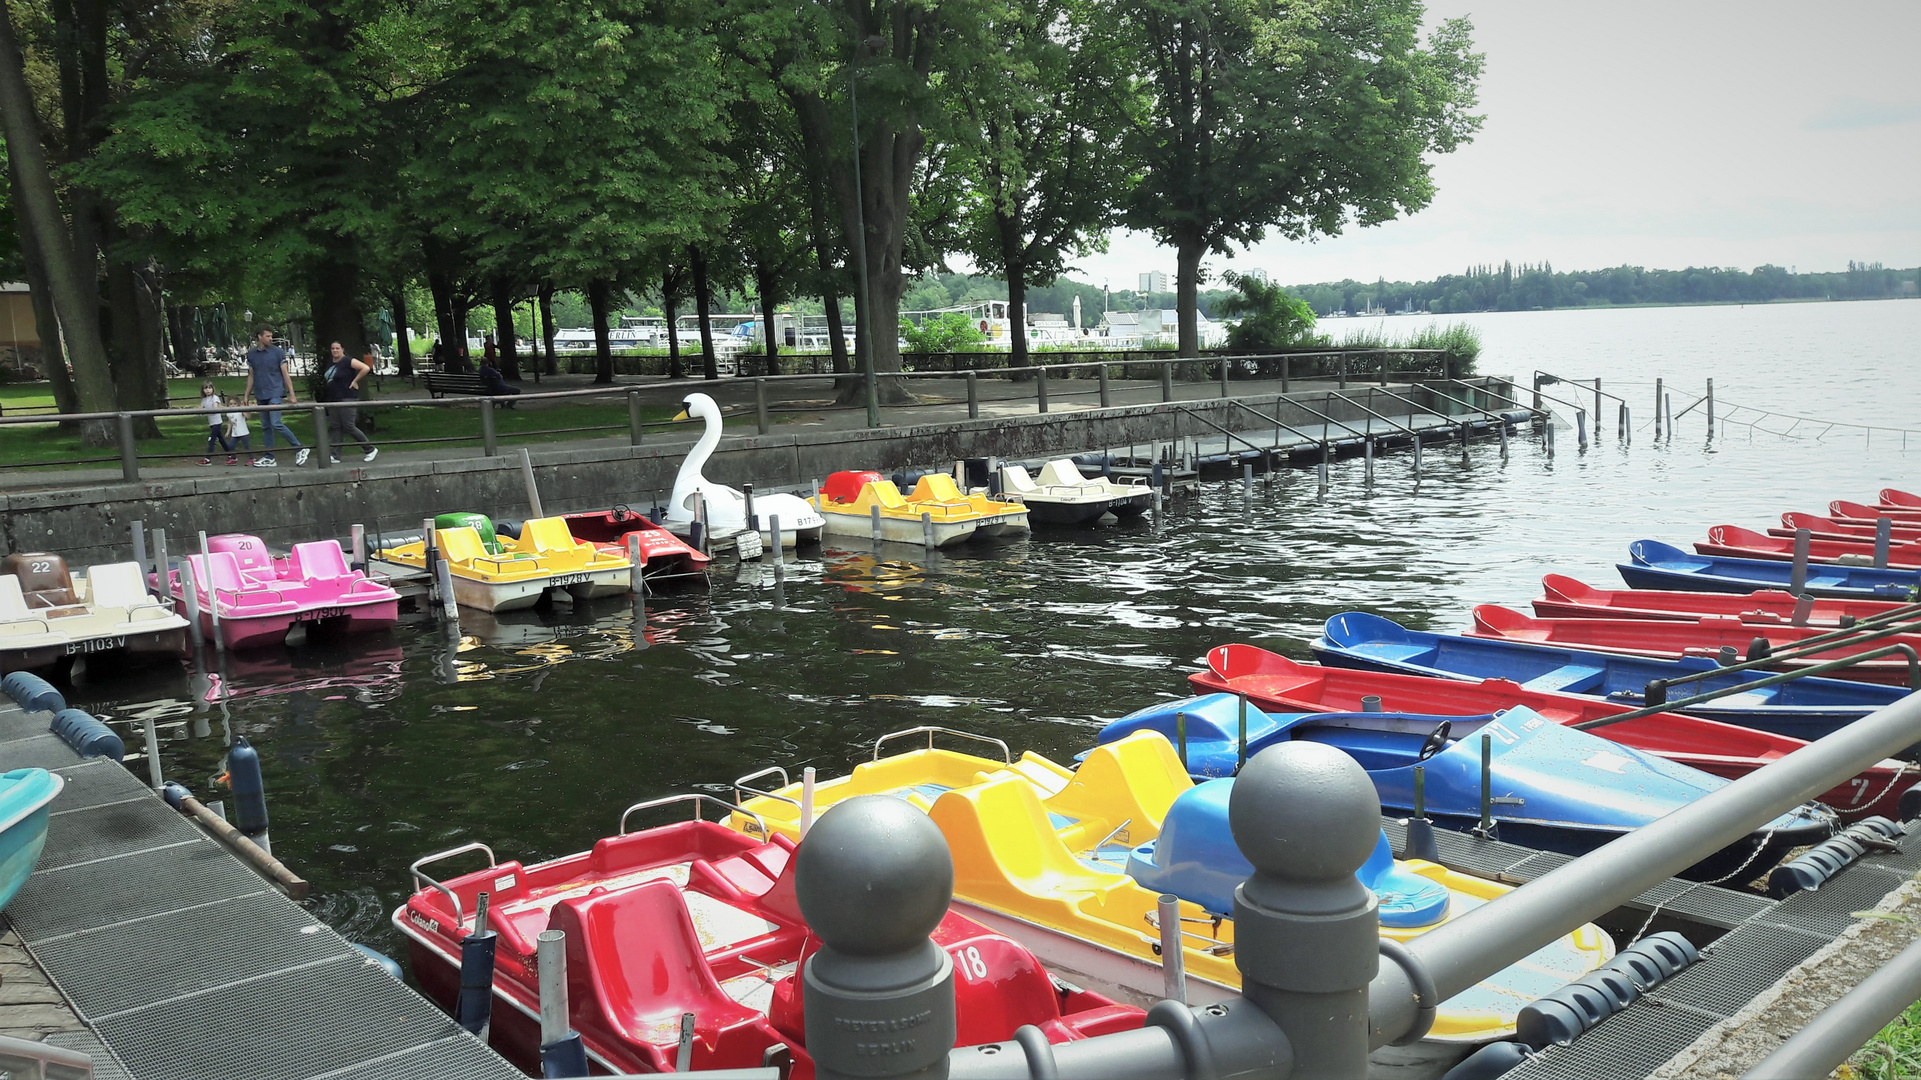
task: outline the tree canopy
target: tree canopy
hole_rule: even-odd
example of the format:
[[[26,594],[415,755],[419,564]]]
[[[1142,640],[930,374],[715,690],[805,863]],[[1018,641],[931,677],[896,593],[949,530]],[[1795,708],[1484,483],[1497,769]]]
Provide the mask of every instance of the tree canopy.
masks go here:
[[[902,301],[957,255],[1006,280],[1020,363],[1028,289],[1046,290],[1120,223],[1146,230],[1178,249],[1182,347],[1193,349],[1201,259],[1263,238],[1326,235],[1420,209],[1434,197],[1430,161],[1472,137],[1479,62],[1465,20],[1444,21],[1423,39],[1421,0],[595,0],[310,0],[62,0],[0,27],[0,91],[27,277],[50,284],[41,338],[67,341],[73,373],[63,407],[132,408],[150,400],[162,360],[181,351],[163,330],[178,309],[216,303],[307,324],[313,339],[361,348],[384,319],[425,318],[438,332],[441,365],[460,365],[470,317],[499,331],[503,369],[513,375],[517,306],[572,309],[581,295],[598,329],[602,379],[612,379],[607,327],[632,295],[652,295],[664,311],[708,312],[716,289],[752,297],[767,320],[765,371],[780,369],[772,310],[796,302],[825,304],[839,372],[841,300],[855,301],[860,355],[882,372],[898,370]],[[101,342],[70,331],[76,319],[103,327]],[[702,373],[714,374],[710,334],[702,332]]]

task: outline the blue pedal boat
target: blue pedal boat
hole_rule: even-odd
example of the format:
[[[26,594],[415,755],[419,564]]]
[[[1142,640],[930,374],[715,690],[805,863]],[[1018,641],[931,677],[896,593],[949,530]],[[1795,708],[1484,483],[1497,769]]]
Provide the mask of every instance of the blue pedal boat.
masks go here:
[[[1653,540],[1639,540],[1630,545],[1631,564],[1617,564],[1617,570],[1629,588],[1744,594],[1765,589],[1786,589],[1791,585],[1792,563],[1787,561],[1699,555]],[[1921,571],[1808,563],[1804,592],[1819,598],[1890,600],[1906,600],[1912,589],[1921,584]]]
[[[0,774],[0,910],[10,902],[31,873],[44,847],[47,835],[50,803],[64,787],[64,778],[40,768],[25,768]]]
[[[1719,666],[1710,658],[1663,659],[1599,653],[1546,645],[1411,630],[1383,617],[1350,611],[1327,619],[1323,635],[1311,645],[1318,659],[1333,666],[1395,672],[1468,681],[1503,677],[1531,689],[1597,698],[1632,708],[1644,705],[1647,683],[1717,670]],[[1673,711],[1799,739],[1814,740],[1907,695],[1903,688],[1816,677],[1809,677],[1751,690]],[[1717,675],[1669,688],[1670,701],[1703,691],[1739,686],[1767,677],[1770,672],[1756,671]]]
[[[1247,756],[1280,742],[1303,740],[1334,746],[1358,761],[1374,781],[1384,814],[1400,817],[1412,816],[1415,765],[1424,770],[1425,813],[1437,826],[1466,832],[1479,825],[1482,734],[1488,737],[1491,813],[1499,839],[1533,848],[1579,856],[1727,784],[1722,778],[1551,721],[1524,706],[1475,717],[1381,712],[1270,714],[1250,704],[1246,708]],[[1214,694],[1153,705],[1108,724],[1097,740],[1103,744],[1148,729],[1179,743],[1176,727],[1184,728],[1188,770],[1197,781],[1233,775],[1240,760],[1241,701],[1233,694]],[[1687,876],[1717,877],[1750,858],[1763,871],[1794,845],[1817,842],[1835,826],[1833,812],[1809,804],[1782,816],[1688,871]]]

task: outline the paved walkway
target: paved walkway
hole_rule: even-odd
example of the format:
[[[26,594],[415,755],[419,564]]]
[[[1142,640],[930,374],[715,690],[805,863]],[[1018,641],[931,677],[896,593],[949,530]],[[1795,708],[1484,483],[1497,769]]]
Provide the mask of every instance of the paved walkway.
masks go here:
[[[831,375],[815,379],[764,383],[771,430],[857,430],[866,427],[865,407],[836,405]],[[741,378],[672,380],[632,376],[616,379],[615,394],[637,387],[648,405],[676,404],[683,395],[705,392],[722,405],[730,434],[751,433],[755,424],[755,379]],[[915,377],[904,381],[918,402],[881,407],[881,427],[902,427],[959,422],[969,419],[965,377]],[[1028,416],[1038,413],[1038,382],[982,377],[976,383],[981,418]],[[44,491],[121,483],[120,469],[6,470],[4,488],[13,491]],[[538,387],[528,378],[515,405],[522,412],[622,400],[618,397],[543,396],[595,388],[591,375],[562,375],[545,378]],[[1100,408],[1097,379],[1056,377],[1047,380],[1049,413]],[[380,464],[471,459],[480,454],[477,445],[447,444],[414,447],[382,445]],[[529,438],[523,433],[501,432],[497,443],[504,454],[524,445],[537,451],[626,445],[627,435],[557,441]],[[1109,403],[1116,407],[1157,403],[1162,400],[1159,380],[1110,380]],[[221,475],[229,467],[142,463],[142,480],[197,478]],[[1222,396],[1219,382],[1175,382],[1172,393],[1176,401],[1211,400]],[[389,375],[379,393],[380,401],[427,400],[426,390]],[[1277,378],[1230,381],[1231,396],[1249,397],[1281,393],[1283,384]],[[1296,397],[1339,393],[1338,381],[1330,379],[1291,379],[1287,390]],[[699,434],[694,424],[666,430],[649,428],[646,440],[669,445],[692,442]],[[473,439],[481,438],[478,405],[473,399],[452,399],[473,417]],[[357,448],[349,447],[343,457],[343,467],[357,463]],[[1348,392],[1365,393],[1369,384],[1351,378]],[[279,468],[293,468],[291,455],[281,453]],[[308,426],[297,419],[292,424],[304,435]],[[1388,391],[1404,390],[1403,384],[1390,384]],[[304,468],[319,467],[312,457]],[[380,446],[379,432],[370,433]]]

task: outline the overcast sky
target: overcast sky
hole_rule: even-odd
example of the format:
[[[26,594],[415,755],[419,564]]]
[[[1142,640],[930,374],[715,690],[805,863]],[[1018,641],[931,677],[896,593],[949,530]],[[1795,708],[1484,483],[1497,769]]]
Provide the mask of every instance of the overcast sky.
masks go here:
[[[1551,0],[1428,0],[1431,18],[1470,16],[1478,50],[1487,54],[1479,107],[1487,122],[1473,143],[1436,162],[1437,196],[1429,208],[1408,218],[1308,244],[1270,240],[1211,268],[1262,268],[1284,284],[1354,279],[1419,280],[1482,263],[1549,261],[1563,271],[1632,263],[1649,267],[1793,265],[1803,270],[1843,270],[1849,259],[1911,267],[1921,259],[1921,0],[1855,0],[1834,4],[1621,0],[1601,5]],[[1141,270],[1175,271],[1174,254],[1140,235],[1115,233],[1108,253],[1082,259],[1074,278],[1132,289]]]

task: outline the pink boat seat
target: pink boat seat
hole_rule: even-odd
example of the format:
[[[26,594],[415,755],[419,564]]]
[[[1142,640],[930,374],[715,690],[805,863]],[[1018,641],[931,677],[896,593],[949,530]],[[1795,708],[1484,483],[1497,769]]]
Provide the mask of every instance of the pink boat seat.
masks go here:
[[[188,556],[201,597],[208,596],[210,584],[224,615],[230,610],[238,614],[266,614],[278,609],[292,609],[298,606],[294,602],[283,600],[278,590],[242,576],[239,562],[233,553],[224,551],[212,551],[206,556]]]
[[[245,534],[224,534],[209,538],[209,552],[230,554],[235,560],[239,571],[249,577],[260,579],[274,579],[278,576],[274,567],[272,557],[266,545],[256,536]]]
[[[638,885],[566,899],[553,908],[550,928],[565,930],[569,992],[574,1002],[596,1002],[610,1027],[656,1049],[671,1069],[681,1015],[695,1014],[694,1069],[757,1067],[770,1034],[760,1013],[734,1001],[720,986],[710,967],[680,890],[671,880],[655,879]]]
[[[353,574],[349,567],[340,544],[332,539],[297,544],[293,546],[290,564],[292,576],[313,583],[351,578]]]

